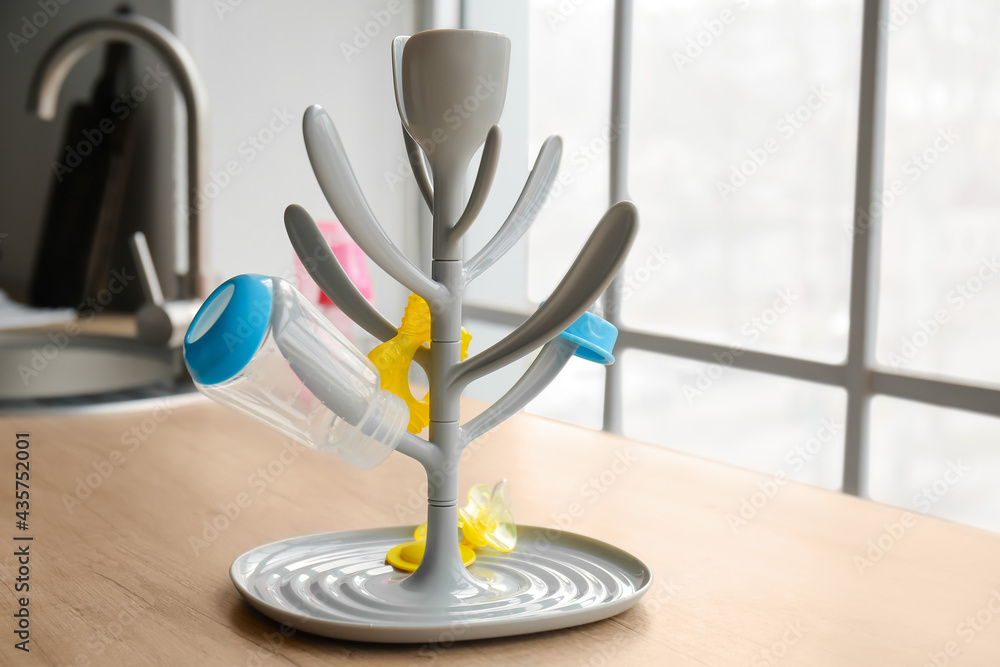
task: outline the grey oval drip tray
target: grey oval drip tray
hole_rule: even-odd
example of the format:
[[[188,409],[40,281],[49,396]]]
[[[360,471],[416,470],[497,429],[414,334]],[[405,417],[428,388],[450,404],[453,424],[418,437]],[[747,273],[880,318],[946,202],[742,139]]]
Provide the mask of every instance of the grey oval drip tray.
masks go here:
[[[298,537],[259,547],[240,556],[231,566],[231,578],[239,592],[254,607],[272,619],[309,633],[347,640],[394,643],[455,641],[523,634],[563,628],[608,618],[632,607],[651,586],[652,572],[641,560],[611,545],[573,533],[518,525],[518,545],[511,553],[481,549],[469,571],[484,585],[481,592],[449,607],[433,607],[398,586],[409,575],[384,563],[389,548],[412,539],[413,527],[392,527]]]

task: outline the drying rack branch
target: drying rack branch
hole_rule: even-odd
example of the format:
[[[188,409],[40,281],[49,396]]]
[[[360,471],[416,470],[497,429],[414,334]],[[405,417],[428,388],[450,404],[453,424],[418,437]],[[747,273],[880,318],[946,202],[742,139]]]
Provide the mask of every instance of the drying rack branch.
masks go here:
[[[315,221],[303,207],[294,204],[287,207],[284,215],[286,231],[294,250],[309,274],[323,292],[353,321],[379,340],[386,341],[396,336],[397,330],[358,290],[336,257]],[[413,359],[426,370],[429,361],[429,351],[421,346]]]
[[[409,120],[406,112],[406,108],[403,99],[403,82],[402,69],[403,53],[405,45],[409,37],[407,36],[398,36],[393,39],[391,46],[391,51],[393,82],[393,90],[399,116],[404,129],[404,134],[408,134],[406,128],[409,124]]]
[[[466,280],[471,281],[489,268],[516,244],[533,222],[542,206],[546,195],[557,173],[562,151],[562,142],[559,136],[551,135],[543,144],[519,197],[506,220],[491,239],[465,266]]]
[[[392,242],[374,216],[362,192],[347,158],[345,150],[332,120],[322,107],[315,104],[306,110],[303,121],[306,148],[314,172],[324,194],[338,218],[354,241],[384,271],[402,285],[429,301],[442,298],[447,290],[418,269]]]
[[[439,448],[431,442],[426,441],[407,431],[402,434],[402,437],[395,450],[421,463],[426,469],[431,470],[435,469],[441,464],[442,454]]]
[[[429,170],[422,150],[406,129],[405,125],[401,125],[407,157],[420,192],[429,210],[433,213],[434,207],[434,196],[432,183],[429,174]]]
[[[481,212],[494,180],[499,158],[500,140],[501,134],[499,126],[493,125],[487,135],[484,145],[480,165],[469,200],[461,216],[447,234],[449,242],[455,242],[464,235]]]
[[[519,411],[553,381],[576,351],[578,344],[562,337],[558,337],[545,344],[522,377],[498,400],[477,416],[461,427],[462,445],[465,446],[508,419]]]
[[[465,209],[458,220],[446,234],[448,242],[455,242],[464,235],[481,212],[493,183],[498,165],[501,133],[499,127],[494,125],[488,134],[485,141],[480,165],[474,185]],[[414,178],[429,210],[434,213],[434,190],[423,151],[403,125],[402,130],[406,152]]]
[[[504,338],[480,353],[453,367],[449,379],[452,386],[459,391],[474,380],[498,369],[529,353],[554,337],[570,325],[595,301],[611,282],[625,260],[637,229],[637,213],[634,205],[627,200],[613,205],[605,214],[565,275],[546,301],[520,325]]]

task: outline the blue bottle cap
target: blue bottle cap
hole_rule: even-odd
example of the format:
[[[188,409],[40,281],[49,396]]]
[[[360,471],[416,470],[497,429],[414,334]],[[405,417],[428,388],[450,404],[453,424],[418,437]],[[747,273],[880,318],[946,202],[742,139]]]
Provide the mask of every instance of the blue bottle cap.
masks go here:
[[[591,312],[585,312],[575,322],[562,332],[560,336],[578,344],[575,355],[587,360],[605,365],[614,364],[614,357],[612,353],[618,334],[617,327]]]
[[[230,279],[222,284],[208,297],[195,316],[185,335],[184,342],[184,359],[192,378],[201,385],[213,385],[230,379],[242,370],[257,352],[268,330],[272,301],[272,280],[268,276],[245,274]]]

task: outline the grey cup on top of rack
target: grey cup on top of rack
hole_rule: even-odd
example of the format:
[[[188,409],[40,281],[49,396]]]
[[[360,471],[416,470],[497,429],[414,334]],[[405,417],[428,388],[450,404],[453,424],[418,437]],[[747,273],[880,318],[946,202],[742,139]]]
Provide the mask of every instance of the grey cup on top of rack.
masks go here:
[[[425,31],[407,38],[396,38],[393,43],[393,70],[397,105],[402,123],[408,132],[427,154],[436,184],[442,184],[442,179],[463,176],[473,154],[484,142],[490,129],[497,124],[504,106],[509,71],[510,39],[498,33],[471,30],[463,31]]]

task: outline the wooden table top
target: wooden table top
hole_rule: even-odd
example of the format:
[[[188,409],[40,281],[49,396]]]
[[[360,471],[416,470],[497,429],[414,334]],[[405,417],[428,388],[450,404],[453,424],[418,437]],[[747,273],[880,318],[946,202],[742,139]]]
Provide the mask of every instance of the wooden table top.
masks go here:
[[[378,646],[279,632],[279,626],[246,605],[229,582],[228,567],[239,554],[261,544],[303,534],[422,522],[424,474],[416,463],[398,454],[371,472],[352,470],[336,456],[286,449],[282,438],[248,419],[202,400],[189,405],[111,414],[8,417],[0,420],[4,557],[0,562],[0,578],[6,591],[0,628],[0,665],[328,665],[346,657],[360,664],[567,665],[1000,665],[1000,536],[793,482],[770,487],[769,476],[522,414],[469,447],[460,486],[509,478],[518,522],[566,529],[616,544],[648,562],[656,576],[652,590],[636,607],[612,619],[572,629],[520,637],[442,645]],[[16,556],[13,535],[30,535],[30,654],[14,649]],[[30,433],[30,530],[14,530],[14,471],[16,433]],[[216,537],[204,528],[244,493],[250,502]],[[760,506],[744,525],[735,523],[743,498]]]

